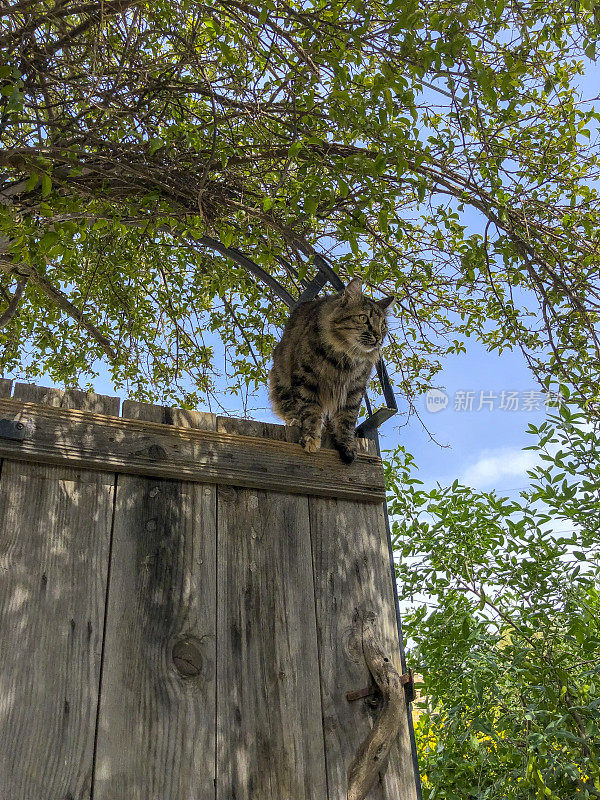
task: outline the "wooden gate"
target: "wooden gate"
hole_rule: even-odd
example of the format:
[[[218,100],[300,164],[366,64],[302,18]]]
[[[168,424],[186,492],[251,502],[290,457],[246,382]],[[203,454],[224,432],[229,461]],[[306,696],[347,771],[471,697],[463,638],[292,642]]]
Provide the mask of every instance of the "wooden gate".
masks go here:
[[[357,614],[375,613],[378,635],[403,673],[389,557],[381,461],[365,439],[359,459],[349,468],[331,450],[306,455],[283,427],[125,401],[119,418],[119,399],[29,386],[0,381],[0,435],[0,799],[10,800],[346,800],[348,767],[378,714],[371,698],[348,702],[345,693],[369,686],[370,674],[355,644]],[[408,713],[387,763],[369,797],[375,800],[414,800],[418,795]]]

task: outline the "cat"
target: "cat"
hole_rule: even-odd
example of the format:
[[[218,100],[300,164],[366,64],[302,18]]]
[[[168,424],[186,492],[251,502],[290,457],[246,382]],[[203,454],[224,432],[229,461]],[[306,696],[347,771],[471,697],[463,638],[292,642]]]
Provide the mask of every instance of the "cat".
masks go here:
[[[273,364],[269,377],[269,393],[273,409],[287,424],[300,426],[300,443],[308,453],[320,449],[323,424],[327,422],[332,434],[333,442],[343,462],[349,464],[357,457],[354,430],[359,409],[373,366],[379,358],[379,352],[387,330],[386,314],[395,302],[394,296],[375,301],[363,294],[361,281],[354,277],[342,293],[301,303],[291,312],[280,341],[273,352]]]

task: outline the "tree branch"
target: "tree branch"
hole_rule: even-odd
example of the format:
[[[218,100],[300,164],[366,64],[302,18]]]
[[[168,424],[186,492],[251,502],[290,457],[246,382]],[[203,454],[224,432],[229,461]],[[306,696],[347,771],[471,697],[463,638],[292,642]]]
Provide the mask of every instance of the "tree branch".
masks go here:
[[[52,302],[73,319],[99,344],[107,356],[113,361],[117,359],[117,354],[107,337],[99,331],[97,327],[87,320],[82,311],[75,306],[67,297],[33,267],[23,263],[16,265],[5,258],[0,258],[0,272],[15,275],[28,280],[47,296]]]
[[[0,317],[0,329],[4,328],[10,323],[17,313],[20,300],[27,282],[27,278],[17,281],[17,286],[10,300],[7,308]]]

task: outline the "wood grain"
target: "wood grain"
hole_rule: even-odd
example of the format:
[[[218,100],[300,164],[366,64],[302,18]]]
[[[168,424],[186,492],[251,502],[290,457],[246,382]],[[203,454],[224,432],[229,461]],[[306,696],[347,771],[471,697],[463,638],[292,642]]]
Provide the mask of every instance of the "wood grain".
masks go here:
[[[327,800],[323,743],[307,499],[291,495],[218,486],[218,547],[217,758],[217,800]]]
[[[370,684],[371,678],[360,646],[355,637],[355,614],[375,614],[377,638],[391,655],[398,672],[402,673],[383,507],[322,498],[309,498],[316,606],[326,759],[330,800],[347,800],[347,771],[362,743],[369,735],[378,712],[369,699],[348,703],[345,692],[363,689]],[[403,712],[400,734],[390,753],[388,764],[368,797],[372,800],[416,800],[416,788],[406,712]]]
[[[359,459],[350,467],[341,464],[336,453],[326,448],[310,457],[299,446],[295,429],[125,401],[120,419],[117,398],[17,384],[10,400],[10,382],[0,381],[0,416],[25,420],[29,437],[25,442],[0,441],[0,601],[0,799],[18,800],[346,800],[348,768],[378,713],[366,699],[350,704],[344,694],[369,685],[370,674],[352,631],[355,612],[374,615],[377,636],[401,673],[383,505],[383,471],[372,442],[359,441]],[[368,800],[417,800],[405,709],[400,734]]]
[[[3,461],[0,485],[0,792],[0,797],[12,800],[77,800],[89,799],[98,693],[110,534],[114,491],[114,476],[101,471],[89,472],[69,468]],[[16,385],[16,396],[27,391]]]
[[[12,381],[4,378],[0,378],[0,397],[5,398],[9,398],[11,395],[12,385]]]
[[[102,395],[75,389],[63,390],[55,388],[37,386],[32,384],[15,383],[13,399],[69,410],[81,410],[98,414],[115,416],[119,414],[120,398]]]
[[[230,417],[219,416],[217,419],[219,432],[232,434],[240,436],[248,436],[294,443],[298,443],[300,433],[299,428],[291,427],[248,419],[241,419]]]
[[[216,487],[171,480],[118,475],[109,589],[109,596],[94,789],[94,800],[194,800],[214,798],[215,757]],[[141,420],[163,421],[171,412],[160,407],[126,403],[123,410]],[[178,425],[216,425],[214,416],[184,412],[174,415]]]
[[[217,416],[211,413],[147,404],[126,399],[123,403],[122,413],[124,418],[172,426],[180,428],[194,429],[206,431],[217,431]]]
[[[335,450],[324,449],[315,454],[307,454],[297,443],[190,427],[166,425],[139,419],[127,419],[24,403],[8,399],[0,399],[0,415],[19,419],[26,424],[27,437],[23,443],[0,439],[0,456],[46,463],[66,463],[86,468],[111,469],[120,473],[149,475],[209,483],[220,483],[297,494],[341,497],[360,501],[381,503],[385,496],[382,463],[378,456],[361,454],[351,466],[341,463]]]

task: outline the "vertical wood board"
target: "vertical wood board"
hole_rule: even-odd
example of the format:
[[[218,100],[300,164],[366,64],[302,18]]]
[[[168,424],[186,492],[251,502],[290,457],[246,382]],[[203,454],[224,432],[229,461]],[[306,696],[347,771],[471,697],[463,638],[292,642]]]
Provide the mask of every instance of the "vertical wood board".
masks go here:
[[[4,459],[0,485],[0,796],[12,800],[84,800],[90,792],[106,591],[106,581],[114,491],[113,474],[14,462]],[[28,400],[29,388],[16,385],[15,397]],[[85,407],[85,398],[80,398],[80,407]]]
[[[218,543],[217,760],[217,800],[327,800],[323,744],[307,497],[218,486]]]
[[[377,615],[382,647],[388,648],[390,657],[398,672],[402,672],[387,540],[383,507],[358,504],[347,501],[312,497],[310,501],[310,522],[313,551],[315,590],[326,759],[330,800],[346,800],[348,768],[362,742],[368,734],[377,715],[377,710],[372,708],[370,699],[347,702],[346,692],[362,689],[371,683],[370,675],[354,636],[356,615],[372,612]],[[401,732],[390,754],[389,762],[369,796],[369,800],[416,800],[416,789],[407,717]]]
[[[110,576],[106,639],[101,695],[94,793],[94,800],[195,800],[214,797],[215,697],[216,488],[187,482],[122,475],[118,477]],[[172,421],[178,425],[215,427],[215,417],[128,402],[124,403],[124,413],[134,418],[157,422]],[[174,657],[180,644],[186,649],[191,644],[198,659],[195,666],[183,663],[184,675],[177,668]]]

